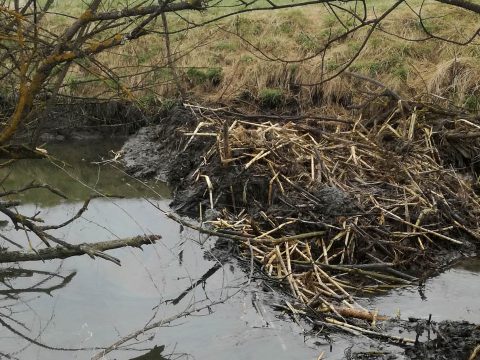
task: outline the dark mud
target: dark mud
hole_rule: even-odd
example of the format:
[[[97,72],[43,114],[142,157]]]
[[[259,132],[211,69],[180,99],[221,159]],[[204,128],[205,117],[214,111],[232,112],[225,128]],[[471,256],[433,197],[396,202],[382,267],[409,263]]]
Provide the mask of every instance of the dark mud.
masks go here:
[[[196,171],[204,160],[203,156],[214,142],[213,138],[197,136],[191,138],[183,134],[187,132],[193,132],[199,123],[189,110],[182,108],[177,108],[155,125],[143,127],[123,145],[123,160],[127,172],[136,177],[145,178],[156,178],[167,182],[174,191],[174,198],[171,207],[182,215],[198,217],[199,204],[209,209],[208,188],[205,181],[195,181],[198,175]],[[478,326],[465,322],[448,321],[437,323],[420,320],[412,320],[408,322],[398,322],[386,326],[398,328],[400,333],[408,333],[418,339],[414,346],[402,346],[406,352],[401,355],[376,351],[364,353],[352,352],[346,355],[346,359],[402,359],[406,357],[410,359],[468,359],[476,345],[480,344],[480,331]],[[246,170],[237,170],[233,167],[217,166],[211,169],[210,179],[215,185],[218,196],[213,200],[216,208],[228,208],[239,204],[243,205],[255,217],[255,209],[261,210],[261,204],[267,202],[265,190],[270,179],[252,175]],[[334,216],[353,213],[359,210],[351,198],[340,190],[332,187],[322,187],[314,195],[320,208],[312,209],[312,212]],[[452,253],[442,255],[446,263],[458,258],[462,254]],[[230,191],[241,185],[246,184],[242,191]],[[321,226],[321,222],[314,226]]]
[[[136,177],[144,178],[149,177],[172,183],[180,181],[188,174],[198,161],[198,157],[203,149],[210,144],[198,144],[198,141],[194,141],[189,148],[188,152],[183,151],[188,141],[188,139],[179,132],[183,129],[190,129],[195,127],[196,121],[188,111],[182,108],[177,107],[166,117],[162,119],[158,124],[144,127],[134,136],[130,137],[123,147],[124,154],[123,158],[126,170]]]
[[[68,103],[52,105],[47,111],[36,113],[36,119],[23,126],[15,135],[18,142],[37,144],[41,142],[83,141],[123,137],[127,137],[142,127],[156,122],[159,118],[159,114],[146,112],[132,103],[116,101],[101,103]],[[0,98],[0,113],[7,117],[14,109],[13,102]]]
[[[177,107],[156,125],[143,127],[125,143],[122,150],[124,154],[123,161],[127,172],[136,177],[145,178],[155,178],[168,183],[174,191],[174,198],[171,205],[174,210],[183,215],[198,217],[199,203],[206,209],[210,208],[209,198],[205,195],[208,190],[207,181],[195,181],[197,175],[196,171],[204,160],[203,156],[213,145],[215,140],[211,137],[197,136],[193,137],[185,136],[185,132],[194,132],[198,122],[191,112],[181,107]],[[261,209],[262,205],[267,203],[267,196],[270,178],[260,176],[252,172],[235,167],[225,167],[214,165],[210,167],[210,180],[214,184],[216,196],[213,200],[216,208],[232,208],[236,204],[246,208],[253,215]],[[349,214],[359,211],[350,197],[337,188],[331,187],[320,187],[314,194],[318,202],[318,206],[311,210],[317,213],[335,216],[339,214]],[[271,211],[280,210],[272,207]]]
[[[203,194],[206,188],[203,184],[193,187],[188,179],[194,176],[192,172],[198,167],[206,150],[212,146],[213,140],[207,137],[195,137],[191,139],[181,133],[186,130],[194,131],[197,121],[190,111],[180,107],[175,107],[169,115],[164,118],[156,125],[147,126],[140,129],[136,135],[129,138],[123,147],[123,161],[127,172],[136,177],[143,178],[154,178],[168,183],[174,192],[173,208],[180,213],[194,216],[199,203],[203,198]]]
[[[475,349],[480,343],[480,326],[463,321],[461,322],[446,321],[435,324],[424,321],[414,321],[412,327],[415,326],[418,337],[427,336],[428,340],[423,342],[419,342],[412,348],[406,349],[406,354],[410,359],[419,360],[431,360],[469,359]],[[479,359],[480,356],[476,356],[471,360]]]

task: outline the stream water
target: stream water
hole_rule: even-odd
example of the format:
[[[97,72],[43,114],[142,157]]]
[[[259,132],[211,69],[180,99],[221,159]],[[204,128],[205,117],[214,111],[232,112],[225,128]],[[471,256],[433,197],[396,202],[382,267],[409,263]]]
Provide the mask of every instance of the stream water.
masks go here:
[[[326,359],[342,359],[345,350],[360,340],[341,335],[334,337],[332,346],[325,338],[304,336],[302,327],[275,312],[268,304],[283,301],[275,293],[262,291],[256,282],[248,283],[248,277],[234,261],[225,265],[174,305],[166,300],[175,298],[217,263],[210,251],[213,241],[183,228],[163,214],[162,210],[168,211],[170,192],[163,183],[150,183],[146,186],[130,178],[110,164],[92,164],[111,149],[119,149],[120,143],[94,143],[47,146],[49,152],[65,162],[54,165],[45,161],[20,161],[7,176],[6,169],[0,174],[5,189],[19,188],[34,180],[47,183],[59,189],[70,198],[65,200],[43,189],[23,193],[19,198],[23,204],[16,209],[22,214],[32,216],[37,213],[48,224],[61,223],[76,213],[88,196],[97,192],[122,196],[122,198],[101,198],[93,200],[87,212],[73,224],[52,233],[70,243],[94,242],[145,234],[159,234],[163,238],[154,245],[144,246],[143,250],[126,248],[108,252],[122,261],[121,267],[102,259],[93,260],[86,256],[43,262],[23,263],[21,267],[3,263],[0,272],[1,281],[0,332],[0,358],[9,353],[12,359],[89,359],[103,348],[152,322],[177,314],[196,301],[200,306],[212,302],[223,301],[209,309],[177,320],[170,324],[137,337],[119,350],[105,355],[104,359],[266,359],[317,359],[323,351]],[[387,315],[426,317],[431,313],[434,319],[463,319],[480,323],[480,260],[471,260],[428,281],[420,293],[416,288],[399,289],[386,296],[364,300],[368,305]],[[1,234],[28,249],[28,241],[24,232],[17,231],[1,217]],[[163,355],[144,355],[156,346],[166,346]],[[17,250],[8,240],[0,240],[2,246],[12,250]],[[38,240],[31,238],[32,247],[41,247]]]

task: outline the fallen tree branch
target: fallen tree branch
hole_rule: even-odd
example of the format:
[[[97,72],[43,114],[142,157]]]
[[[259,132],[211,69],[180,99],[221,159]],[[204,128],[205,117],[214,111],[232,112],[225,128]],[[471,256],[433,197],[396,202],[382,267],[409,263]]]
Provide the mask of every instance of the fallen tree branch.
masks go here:
[[[328,122],[335,122],[347,124],[352,124],[355,122],[351,119],[343,119],[335,116],[325,115],[310,115],[306,114],[293,116],[283,115],[257,114],[247,114],[243,113],[238,110],[234,109],[231,110],[227,108],[211,108],[203,106],[186,103],[183,103],[184,106],[189,108],[193,111],[208,111],[215,114],[216,113],[222,114],[233,117],[236,119],[240,118],[246,120],[253,120],[255,121],[266,120],[288,122],[294,122],[302,120],[314,120]]]
[[[24,145],[8,144],[10,145],[0,146],[0,159],[39,159],[46,158],[48,154],[42,149],[36,148],[34,149]]]
[[[46,189],[52,193],[64,199],[68,199],[67,196],[57,189],[48,184],[39,184],[34,181],[33,181],[21,189],[12,190],[1,193],[0,192],[0,197],[4,197],[13,195],[17,195],[24,192],[28,190],[36,189],[40,189],[41,188]],[[2,205],[4,205],[3,202]]]
[[[53,247],[41,249],[36,252],[12,251],[0,252],[0,263],[4,263],[26,261],[51,260],[54,259],[64,259],[69,257],[83,255],[85,254],[99,256],[103,251],[121,248],[129,246],[134,247],[140,247],[143,245],[147,245],[152,244],[162,237],[159,235],[151,235],[147,236],[137,236],[137,237],[99,242],[91,244],[83,244],[69,248],[66,248],[62,246]],[[116,259],[116,263],[120,266],[120,261]]]

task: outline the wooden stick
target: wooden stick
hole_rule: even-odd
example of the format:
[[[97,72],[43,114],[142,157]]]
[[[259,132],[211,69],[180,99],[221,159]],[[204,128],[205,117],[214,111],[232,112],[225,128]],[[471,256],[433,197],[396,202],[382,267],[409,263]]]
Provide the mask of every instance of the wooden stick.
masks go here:
[[[116,249],[129,246],[134,247],[140,247],[143,245],[149,245],[154,243],[162,237],[159,235],[151,235],[149,236],[139,236],[130,238],[93,243],[86,243],[79,245],[74,245],[71,247],[67,248],[60,246],[40,249],[35,252],[13,251],[0,252],[0,263],[27,261],[49,260],[56,259],[63,259],[74,256],[78,256],[87,254],[91,254],[99,257],[101,252],[108,250]],[[120,265],[120,262],[117,258],[115,262]]]

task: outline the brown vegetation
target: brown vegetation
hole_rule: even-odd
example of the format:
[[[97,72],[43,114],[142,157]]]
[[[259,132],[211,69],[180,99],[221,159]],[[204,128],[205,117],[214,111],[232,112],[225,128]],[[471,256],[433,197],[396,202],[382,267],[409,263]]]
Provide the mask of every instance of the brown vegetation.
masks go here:
[[[452,253],[476,251],[480,240],[480,197],[478,180],[479,122],[474,119],[446,119],[427,109],[415,110],[409,115],[396,108],[387,118],[374,123],[361,117],[355,120],[323,119],[306,116],[302,119],[272,118],[268,121],[228,111],[191,107],[198,117],[197,129],[186,129],[186,152],[193,139],[208,137],[215,139],[214,145],[206,150],[197,165],[178,187],[191,189],[189,194],[197,194],[203,215],[210,208],[220,212],[207,222],[214,230],[206,232],[232,240],[240,247],[242,256],[258,264],[264,272],[284,285],[298,302],[293,305],[294,311],[321,313],[330,312],[341,319],[348,316],[364,319],[381,319],[368,314],[355,301],[356,295],[384,292],[396,287],[421,282],[424,277],[447,263]]]
[[[268,108],[295,107],[296,111],[317,106],[332,106],[331,112],[349,113],[356,105],[358,77],[354,82],[350,76],[338,76],[345,69],[376,79],[409,100],[459,106],[472,111],[479,111],[478,82],[477,14],[475,6],[467,1],[444,2],[440,1],[421,2],[349,1],[342,4],[326,1],[294,3],[279,1],[273,3],[257,0],[246,5],[229,0],[216,3],[204,2],[201,13],[187,2],[132,2],[128,3],[93,1],[87,6],[81,2],[65,3],[27,1],[24,7],[14,7],[17,2],[4,0],[1,13],[3,70],[0,91],[15,102],[15,112],[2,132],[0,140],[5,143],[20,122],[34,124],[39,112],[55,102],[87,101],[102,101],[120,98],[130,102],[135,100],[141,106],[162,103],[167,105],[175,98],[188,96],[198,101],[235,102],[245,105],[259,104]]]

